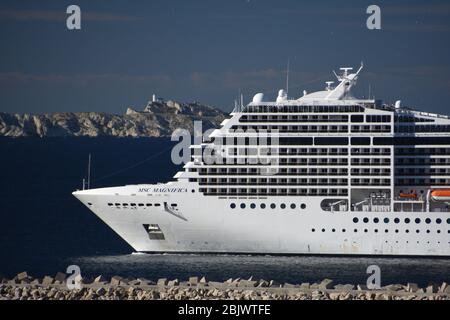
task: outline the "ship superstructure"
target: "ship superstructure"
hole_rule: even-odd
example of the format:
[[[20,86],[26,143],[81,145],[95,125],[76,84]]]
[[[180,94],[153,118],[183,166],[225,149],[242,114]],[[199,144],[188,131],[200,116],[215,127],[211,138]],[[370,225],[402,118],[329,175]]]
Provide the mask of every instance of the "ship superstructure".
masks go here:
[[[450,255],[450,119],[446,116],[413,110],[402,106],[400,100],[391,106],[374,99],[356,99],[351,93],[363,66],[353,73],[351,68],[342,68],[335,87],[327,81],[325,90],[311,93],[304,92],[299,99],[290,99],[285,90],[280,90],[275,101],[266,101],[263,93],[257,93],[249,104],[235,109],[219,128],[207,135],[202,143],[192,146],[192,159],[175,175],[176,181],[154,185],[136,185],[78,191],[73,193],[138,252],[222,252],[245,253],[401,255]]]

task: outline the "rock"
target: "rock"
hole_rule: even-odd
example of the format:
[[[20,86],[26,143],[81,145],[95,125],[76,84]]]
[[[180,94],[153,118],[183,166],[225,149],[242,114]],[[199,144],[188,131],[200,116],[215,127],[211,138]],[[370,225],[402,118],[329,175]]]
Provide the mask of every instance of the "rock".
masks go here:
[[[179,284],[179,280],[177,279],[173,279],[175,280],[168,281],[168,284],[166,284],[170,287],[178,286]]]
[[[283,288],[293,289],[294,288],[298,288],[301,286],[289,283],[284,283],[283,286]]]
[[[107,281],[107,280],[104,276],[100,275],[96,277],[93,282],[96,284],[100,284],[108,282]]]
[[[127,284],[130,286],[138,286],[140,283],[140,281],[136,279],[132,279],[134,280],[129,280]]]
[[[333,287],[333,280],[329,279],[324,279],[319,285],[319,289],[322,291],[324,291],[328,289],[332,289]]]
[[[257,287],[267,287],[269,286],[269,282],[265,280],[261,279],[261,281],[260,279],[257,285]]]
[[[312,290],[316,290],[316,292],[319,288],[319,284],[315,283],[314,283],[310,285],[310,289]]]
[[[281,287],[281,284],[275,280],[271,280],[269,283],[269,287]]]
[[[310,290],[310,283],[301,283],[300,285],[300,289],[303,290]]]
[[[408,292],[417,292],[417,291],[419,288],[417,284],[415,283],[407,283],[406,290]]]
[[[211,287],[217,288],[221,288],[225,287],[224,283],[220,282],[209,281],[208,284]]]
[[[55,282],[56,283],[63,284],[65,282],[66,278],[66,274],[61,272],[57,272],[57,273],[54,278]]]
[[[110,281],[110,284],[116,286],[120,285],[120,281],[122,280],[122,277],[115,275],[117,276],[113,276]]]
[[[206,278],[204,277],[202,277],[199,281],[199,283],[204,284],[208,283],[207,282]]]
[[[341,293],[330,293],[329,296],[330,300],[339,300],[340,294]]]
[[[193,285],[194,286],[198,284],[199,282],[199,281],[198,277],[189,277],[188,281],[190,285]]]
[[[238,287],[255,287],[257,283],[257,281],[247,280],[242,280],[238,283]]]
[[[157,285],[158,286],[166,286],[167,284],[167,279],[165,278],[160,278],[159,280],[158,278]]]
[[[369,290],[367,286],[362,284],[358,284],[357,286],[357,290],[360,291],[365,291]]]
[[[448,284],[445,282],[443,282],[438,291],[440,293],[445,293],[447,288],[448,288]]]
[[[438,286],[436,284],[432,283],[430,284],[426,287],[426,293],[437,293],[438,291]]]
[[[238,283],[242,280],[240,278],[236,278],[235,280],[234,278],[230,284],[230,286],[236,286],[236,287],[240,284]]]
[[[106,289],[104,287],[100,287],[100,288],[96,290],[96,294],[100,296],[102,296],[106,294]]]
[[[140,278],[136,279],[139,281],[139,284],[137,285],[142,286],[146,286],[152,284],[152,281],[149,280],[145,278]]]
[[[30,282],[30,284],[34,286],[37,285],[41,284],[40,283],[39,279],[36,279]]]
[[[392,285],[383,286],[382,289],[389,291],[399,291],[403,289],[403,286],[399,284],[390,284]]]
[[[45,276],[42,281],[42,285],[45,286],[49,286],[49,285],[53,284],[54,279],[53,278],[49,276]]]
[[[351,291],[355,289],[355,286],[351,284],[347,284],[343,285],[340,284],[336,285],[334,287],[335,290],[347,292],[347,291]]]
[[[27,272],[23,271],[25,272],[22,272],[18,274],[17,274],[16,278],[20,283],[23,279],[24,280],[28,279],[28,275]]]

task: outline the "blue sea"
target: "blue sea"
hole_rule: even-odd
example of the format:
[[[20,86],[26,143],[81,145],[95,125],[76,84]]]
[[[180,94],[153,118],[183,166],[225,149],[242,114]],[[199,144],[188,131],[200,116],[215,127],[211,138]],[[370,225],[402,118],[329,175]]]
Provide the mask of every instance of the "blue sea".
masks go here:
[[[421,285],[450,280],[450,259],[438,258],[387,258],[351,257],[218,255],[134,254],[132,249],[111,230],[70,194],[81,187],[83,178],[87,176],[88,155],[92,154],[92,188],[126,184],[163,182],[171,179],[178,169],[170,160],[171,140],[155,138],[136,139],[98,138],[25,138],[15,139],[1,138],[0,146],[0,276],[11,277],[24,270],[33,276],[53,275],[73,264],[80,265],[82,276],[92,277],[101,274],[106,276],[119,275],[127,277],[186,279],[190,276],[205,276],[210,280],[220,281],[238,277],[244,278],[253,277],[292,283],[316,282],[328,277],[339,283],[365,283],[368,276],[365,271],[370,264],[380,266],[382,284],[415,282]]]

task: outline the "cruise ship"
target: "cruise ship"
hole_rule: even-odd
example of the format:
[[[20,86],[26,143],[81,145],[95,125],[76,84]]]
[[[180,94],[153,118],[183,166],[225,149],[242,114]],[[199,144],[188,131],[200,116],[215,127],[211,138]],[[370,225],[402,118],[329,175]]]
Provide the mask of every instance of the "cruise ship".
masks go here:
[[[74,196],[103,221],[137,252],[222,253],[273,254],[436,256],[450,256],[450,120],[448,116],[405,108],[399,100],[393,104],[383,104],[380,100],[355,98],[351,92],[362,69],[362,65],[355,73],[352,68],[341,68],[336,82],[327,82],[324,90],[309,93],[305,91],[300,98],[289,98],[285,90],[279,90],[275,101],[267,101],[263,93],[256,93],[250,103],[238,106],[220,126],[191,147],[191,158],[171,181],[163,184],[131,185],[74,191]]]

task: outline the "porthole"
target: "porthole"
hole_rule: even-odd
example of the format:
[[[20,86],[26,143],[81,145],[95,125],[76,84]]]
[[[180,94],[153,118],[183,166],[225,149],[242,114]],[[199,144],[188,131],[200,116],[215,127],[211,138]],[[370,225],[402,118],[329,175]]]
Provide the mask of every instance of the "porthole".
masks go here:
[[[385,229],[385,233],[388,233],[388,229]]]
[[[378,229],[375,229],[374,232],[377,233],[378,233]]]
[[[409,230],[407,229],[404,231],[407,233],[409,233]]]
[[[266,208],[266,204],[265,203],[261,203],[260,206],[261,209],[265,209]]]
[[[343,230],[341,231],[345,233],[346,231],[346,229],[341,229]]]
[[[143,207],[145,205],[143,203],[139,203],[138,205],[139,207]]]
[[[306,204],[301,204],[300,208],[301,206],[301,209],[305,209],[306,208]]]
[[[325,232],[325,229],[324,228],[320,231]]]
[[[89,202],[88,205],[91,206],[92,206],[92,203]]]
[[[337,231],[333,228],[332,231],[333,232]]]
[[[230,206],[231,209],[235,209],[236,208],[236,204],[235,203],[231,203]]]
[[[442,220],[439,218],[437,218],[436,221],[437,224],[441,224]]]
[[[441,232],[441,230],[437,230],[437,233],[440,234]]]
[[[377,218],[375,218],[373,219],[374,223],[378,223],[379,221],[379,219]]]
[[[246,207],[245,203],[241,203],[240,206],[241,209],[245,209]]]
[[[357,233],[359,231],[356,229],[354,229],[354,232]]]
[[[449,223],[450,225],[450,218],[449,218],[446,220],[448,225]]]
[[[128,204],[127,203],[123,203],[122,206],[128,206]]]
[[[425,221],[428,225],[429,224],[431,223],[431,219],[430,218],[426,218]]]
[[[364,232],[367,233],[368,231],[368,229],[364,229]]]
[[[147,203],[146,206],[149,207],[153,205],[151,203]]]
[[[369,221],[369,220],[366,216],[363,220],[364,223],[368,223]]]
[[[406,224],[409,224],[410,223],[410,219],[409,218],[405,218],[405,220],[404,220]]]
[[[195,193],[195,190],[193,189],[190,191],[193,193]]]
[[[252,203],[251,202],[250,207],[251,209],[255,209],[256,208],[256,204]]]
[[[354,223],[358,223],[359,219],[356,217],[354,217],[353,220]]]
[[[415,221],[416,224],[418,224],[422,221],[421,220],[420,218],[416,218]]]
[[[384,218],[384,223],[387,223],[385,224],[389,223],[389,218],[385,217],[387,218]]]
[[[290,206],[291,209],[295,209],[296,207],[296,206],[293,202]]]
[[[285,209],[286,208],[286,204],[282,203],[280,206],[281,209]]]
[[[395,218],[394,221],[394,223],[398,224],[400,221],[400,219],[399,218]]]
[[[115,206],[120,206],[120,203],[115,203]]]
[[[416,233],[420,233],[420,230],[418,229],[417,228]]]
[[[270,205],[271,209],[275,209],[276,207],[277,206],[273,203]]]
[[[136,203],[132,203],[129,205],[135,207],[136,205]]]
[[[315,232],[315,229],[313,227],[312,232]]]
[[[113,206],[113,203],[108,203],[108,206]]]
[[[430,233],[430,230],[426,230],[426,233]]]
[[[396,228],[395,233],[398,233],[400,231],[397,229]]]

